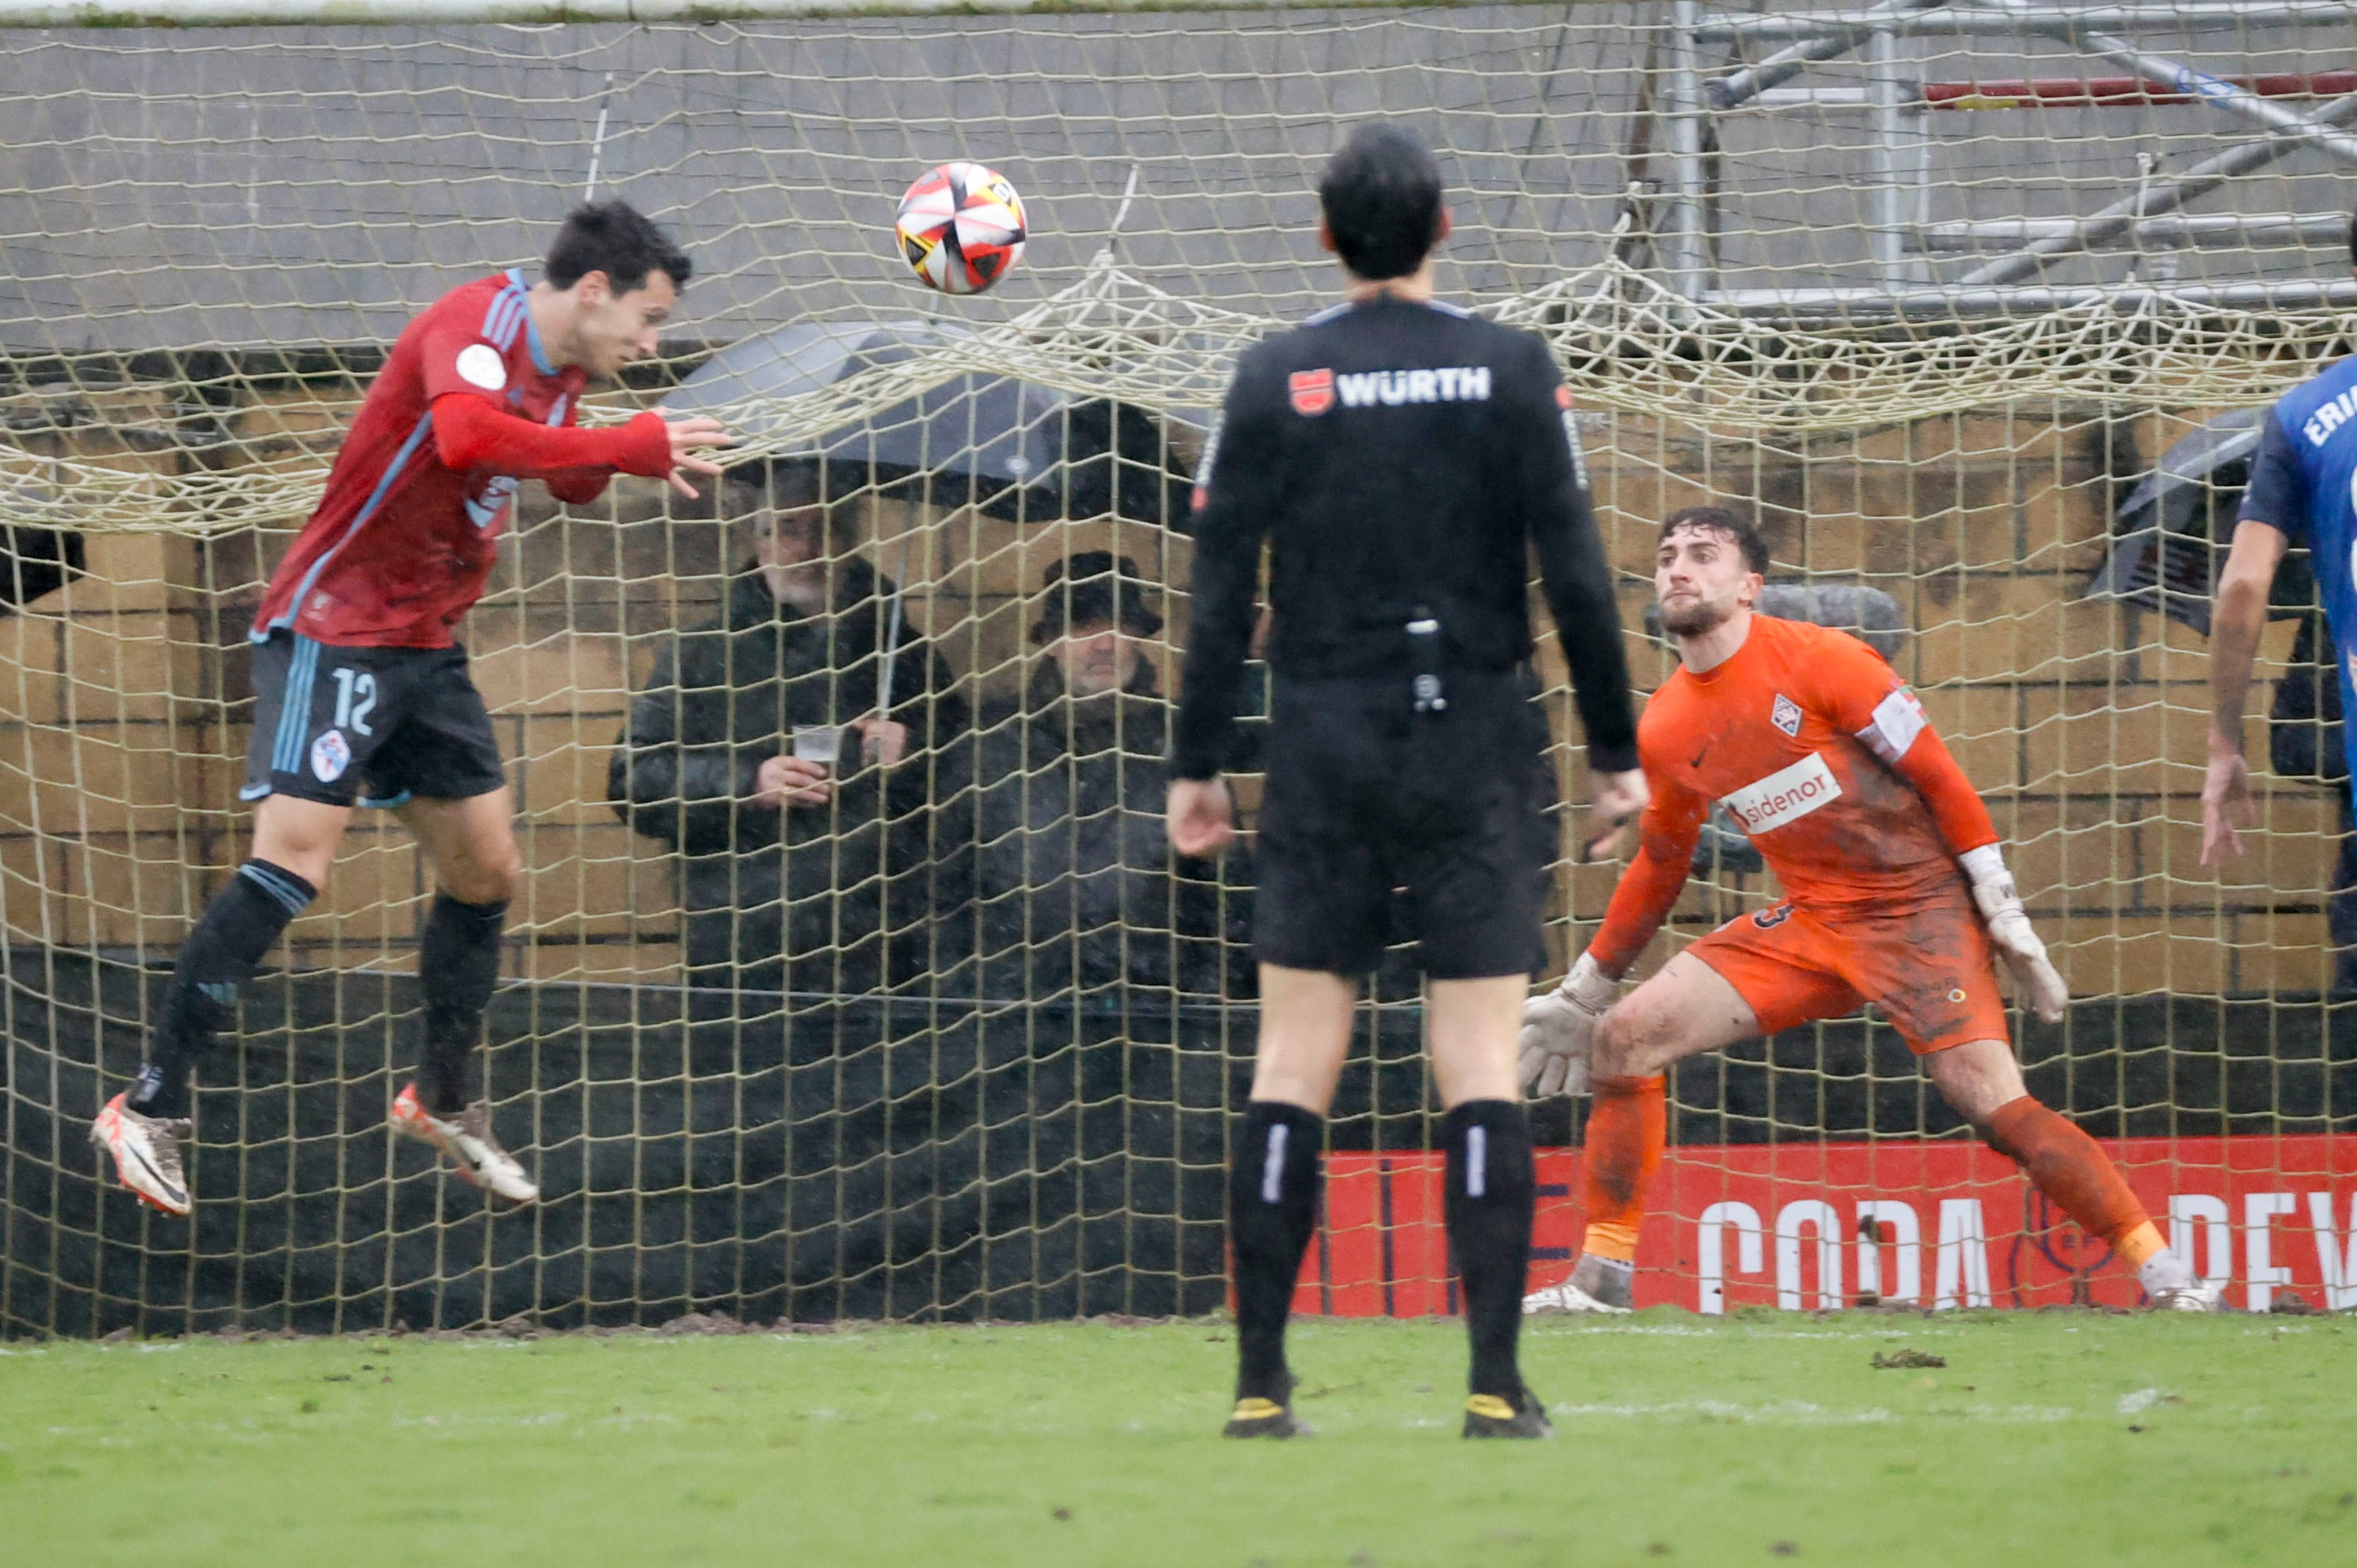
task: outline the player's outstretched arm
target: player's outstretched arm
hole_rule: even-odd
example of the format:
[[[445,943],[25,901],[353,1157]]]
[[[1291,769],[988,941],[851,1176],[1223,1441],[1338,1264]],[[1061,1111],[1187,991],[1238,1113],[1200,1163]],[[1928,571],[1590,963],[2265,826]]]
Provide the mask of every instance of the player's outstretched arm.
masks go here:
[[[1521,1038],[1520,1079],[1525,1094],[1585,1093],[1596,1026],[1617,997],[1619,980],[1641,952],[1674,906],[1690,873],[1692,857],[1709,803],[1693,793],[1668,783],[1656,790],[1641,815],[1640,851],[1618,884],[1602,926],[1559,987],[1525,1004]]]
[[[2004,859],[1997,832],[1986,806],[1929,721],[1918,699],[1879,655],[1854,638],[1829,639],[1815,671],[1820,684],[1815,694],[1837,721],[1913,788],[1925,802],[1947,848],[1964,871],[1991,940],[2032,1009],[2048,1023],[2061,1020],[2069,1001],[2068,988],[2031,926]]]
[[[2031,925],[1997,843],[1992,843],[1964,853],[1958,861],[1968,876],[1975,903],[1983,916],[1991,942],[2014,976],[2020,992],[2041,1019],[2051,1024],[2062,1020],[2069,1000],[2069,990]]]
[[[1942,740],[1925,722],[1892,766],[1926,800],[1949,848],[1966,875],[1992,942],[2035,1012],[2047,1022],[2060,1022],[2069,1001],[2068,987],[2033,929],[2004,859],[1998,835],[1984,802]],[[1913,694],[1900,686],[1893,697],[1912,705]]]
[[[2289,543],[2286,533],[2268,521],[2247,518],[2238,523],[2213,605],[2211,633],[2211,682],[2212,710],[2208,739],[2208,763],[2202,796],[2203,829],[2201,863],[2208,865],[2242,852],[2240,828],[2253,825],[2255,815],[2244,748],[2244,721],[2254,665],[2276,571]]]
[[[520,478],[556,478],[576,488],[584,470],[603,470],[665,479],[691,499],[697,494],[688,475],[718,475],[719,466],[698,454],[733,440],[716,420],[701,416],[675,421],[660,411],[644,412],[619,427],[594,429],[547,425],[506,413],[485,399],[468,392],[445,392],[431,404],[436,453],[445,467],[460,471],[484,469]]]

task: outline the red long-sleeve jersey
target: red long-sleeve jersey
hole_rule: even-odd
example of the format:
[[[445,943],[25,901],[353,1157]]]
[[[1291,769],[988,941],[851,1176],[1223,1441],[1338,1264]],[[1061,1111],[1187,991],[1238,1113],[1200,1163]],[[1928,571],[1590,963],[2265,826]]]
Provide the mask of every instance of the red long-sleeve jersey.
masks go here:
[[[520,480],[542,477],[562,500],[593,500],[615,470],[661,478],[672,466],[663,420],[650,412],[614,430],[573,429],[585,373],[577,367],[553,364],[533,322],[521,274],[512,272],[471,282],[443,296],[404,328],[374,381],[335,462],[320,503],[272,577],[251,636],[259,642],[282,627],[332,646],[449,647],[456,623],[483,593]]]
[[[1729,660],[1700,675],[1680,669],[1652,695],[1639,723],[1639,752],[1651,791],[1638,854],[1623,875],[1588,950],[1608,974],[1623,972],[1654,934],[1687,878],[1695,844],[1714,800],[1725,804],[1753,842],[1795,906],[1847,914],[1963,877],[1955,856],[1998,839],[1988,811],[1898,673],[1860,639],[1842,631],[1755,615],[1746,642]]]

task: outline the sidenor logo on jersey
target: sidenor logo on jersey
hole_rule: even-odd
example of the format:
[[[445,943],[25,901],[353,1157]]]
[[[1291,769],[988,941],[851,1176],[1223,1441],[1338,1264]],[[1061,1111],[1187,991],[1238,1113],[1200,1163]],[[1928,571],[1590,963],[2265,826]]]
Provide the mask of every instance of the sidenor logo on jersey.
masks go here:
[[[1749,835],[1754,836],[1792,823],[1842,795],[1841,787],[1820,754],[1815,753],[1723,798],[1721,802]]]

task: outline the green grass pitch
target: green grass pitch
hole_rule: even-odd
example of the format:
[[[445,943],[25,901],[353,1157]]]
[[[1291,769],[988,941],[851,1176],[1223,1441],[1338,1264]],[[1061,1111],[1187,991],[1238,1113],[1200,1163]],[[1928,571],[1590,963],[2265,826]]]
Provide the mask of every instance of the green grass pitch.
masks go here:
[[[876,1328],[797,1335],[270,1341],[0,1346],[0,1562],[19,1564],[1262,1564],[1959,1563],[2018,1568],[2357,1563],[2357,1318],[2136,1317],[2086,1314],[1696,1317],[1663,1311],[1606,1324],[1538,1322],[1525,1339],[1528,1374],[1555,1412],[1555,1443],[1471,1445],[1457,1437],[1464,1347],[1455,1323],[1298,1323],[1292,1348],[1315,1438],[1288,1444],[1221,1442],[1233,1345],[1224,1324]],[[1946,1359],[1943,1369],[1877,1369],[1873,1358],[1906,1348]]]

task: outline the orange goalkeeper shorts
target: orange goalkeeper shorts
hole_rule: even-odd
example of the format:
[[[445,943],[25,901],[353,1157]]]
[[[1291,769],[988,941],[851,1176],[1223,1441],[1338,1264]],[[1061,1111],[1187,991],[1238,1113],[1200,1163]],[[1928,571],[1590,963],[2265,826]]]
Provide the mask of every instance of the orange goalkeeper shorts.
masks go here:
[[[2009,1040],[2008,1017],[1995,975],[1995,953],[1968,891],[1960,882],[1948,888],[1848,911],[1806,910],[1787,902],[1732,919],[1687,950],[1728,981],[1755,1013],[1763,1033],[1774,1033],[1822,1019],[1846,1015],[1870,1003],[1920,1056],[1980,1039]]]

